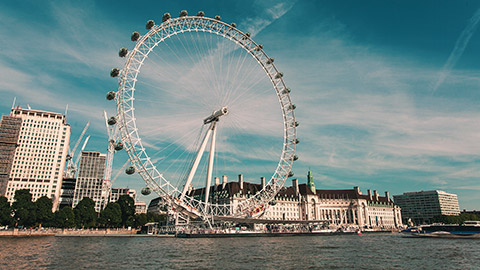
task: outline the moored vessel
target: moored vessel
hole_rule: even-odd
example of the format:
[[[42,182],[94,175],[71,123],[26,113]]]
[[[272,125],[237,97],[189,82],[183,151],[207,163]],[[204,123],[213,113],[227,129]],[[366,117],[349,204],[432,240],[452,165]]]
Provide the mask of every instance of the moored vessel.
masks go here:
[[[416,227],[412,227],[402,231],[404,236],[413,237],[426,237],[449,238],[480,238],[480,221],[465,221],[462,225],[454,224],[438,224],[424,225]]]

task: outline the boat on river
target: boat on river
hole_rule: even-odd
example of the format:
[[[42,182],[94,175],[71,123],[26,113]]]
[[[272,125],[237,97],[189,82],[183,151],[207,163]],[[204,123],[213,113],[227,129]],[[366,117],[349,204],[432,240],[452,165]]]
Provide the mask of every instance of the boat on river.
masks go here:
[[[476,238],[480,239],[480,221],[465,221],[462,225],[454,224],[440,224],[424,225],[416,227],[412,227],[402,231],[402,234],[407,237],[420,237],[443,238]]]

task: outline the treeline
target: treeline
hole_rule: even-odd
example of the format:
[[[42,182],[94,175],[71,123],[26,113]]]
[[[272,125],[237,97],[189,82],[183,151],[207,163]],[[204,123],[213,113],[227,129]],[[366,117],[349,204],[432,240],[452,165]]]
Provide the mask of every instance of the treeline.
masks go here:
[[[140,227],[149,222],[161,222],[165,221],[166,217],[161,215],[149,214],[135,214],[135,204],[134,199],[127,195],[123,195],[119,197],[118,201],[107,204],[104,210],[99,213],[95,212],[95,202],[90,198],[85,198],[80,201],[75,208],[68,207],[64,207],[56,212],[52,212],[53,205],[52,200],[45,196],[41,197],[34,202],[32,200],[32,195],[28,189],[24,189],[15,191],[14,201],[11,205],[6,197],[0,196],[0,226],[4,226],[26,228],[39,226],[44,227],[69,228],[113,228]]]
[[[457,216],[445,215],[434,216],[433,221],[435,223],[454,224],[461,224],[465,222],[466,221],[479,221],[480,219],[478,215],[470,213],[461,213],[461,214]]]

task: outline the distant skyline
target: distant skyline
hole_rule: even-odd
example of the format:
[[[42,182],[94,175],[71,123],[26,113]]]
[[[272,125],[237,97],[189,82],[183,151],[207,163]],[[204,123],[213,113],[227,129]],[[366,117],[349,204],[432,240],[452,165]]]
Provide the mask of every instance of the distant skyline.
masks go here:
[[[167,2],[93,1],[9,1],[0,3],[0,108],[0,113],[8,115],[15,96],[17,105],[24,107],[28,104],[34,109],[63,112],[68,103],[67,121],[72,127],[71,146],[75,143],[87,121],[91,122],[88,133],[91,137],[86,150],[105,152],[107,147],[103,111],[114,114],[114,104],[105,100],[105,94],[116,87],[116,80],[109,77],[110,68],[122,66],[123,60],[118,57],[118,49],[133,46],[129,39],[133,31],[145,32],[145,22],[151,18],[160,23],[163,13],[170,12],[175,18],[183,8],[193,14],[202,9],[209,16],[221,15],[223,21],[237,23],[239,30],[252,33],[254,40],[264,45],[264,50],[275,59],[275,64],[284,74],[284,79],[292,90],[291,97],[297,106],[296,117],[299,122],[298,136],[301,141],[296,151],[300,158],[294,165],[293,170],[300,183],[305,183],[307,171],[312,169],[317,189],[343,189],[358,186],[365,194],[367,189],[387,191],[392,195],[415,191],[436,189],[458,194],[460,209],[480,209],[480,61],[480,35],[479,31],[480,3],[476,1],[315,1],[189,1]],[[129,176],[122,174],[113,187],[130,187],[140,191],[144,184],[139,175]],[[123,153],[116,157],[114,172],[122,166],[128,157]],[[139,197],[146,202],[154,196]]]

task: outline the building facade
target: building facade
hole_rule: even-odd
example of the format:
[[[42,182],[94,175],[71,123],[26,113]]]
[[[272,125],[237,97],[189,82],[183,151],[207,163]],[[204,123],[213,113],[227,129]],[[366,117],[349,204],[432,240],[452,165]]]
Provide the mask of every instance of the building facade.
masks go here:
[[[334,225],[364,228],[383,228],[387,229],[398,228],[402,226],[401,209],[390,199],[388,191],[381,197],[375,189],[372,193],[369,189],[367,194],[362,194],[358,187],[342,190],[315,189],[312,173],[308,172],[306,184],[298,184],[298,179],[293,179],[291,187],[283,187],[269,204],[264,206],[265,210],[259,219],[286,221],[290,223],[296,221],[308,221]],[[215,181],[215,185],[210,188],[210,203],[230,204],[233,210],[242,201],[254,195],[265,187],[265,179],[261,178],[261,184],[248,183],[243,181],[243,176],[239,175],[238,182],[227,182],[227,178],[223,177],[222,183]],[[198,200],[204,200],[205,189],[192,189],[187,192]]]
[[[15,151],[18,145],[19,135],[22,123],[22,119],[20,118],[9,116],[2,116],[0,123],[0,196],[5,196],[12,166],[15,155]]]
[[[167,214],[168,210],[168,207],[166,203],[161,196],[156,198],[152,199],[149,204],[147,209],[147,213],[151,213],[159,215],[166,214]]]
[[[63,178],[61,189],[61,193],[59,203],[59,209],[60,209],[67,206],[72,207],[74,198],[76,183],[76,178]]]
[[[410,220],[416,224],[432,223],[433,217],[441,215],[459,215],[460,213],[457,195],[438,190],[429,191],[409,192],[400,195],[393,195],[396,204],[402,208],[402,212],[403,222],[406,223]]]
[[[276,196],[273,205],[268,206],[261,218],[279,220],[288,220],[317,221],[340,226],[350,226],[362,228],[379,228],[390,229],[402,227],[401,209],[390,198],[388,192],[385,192],[385,196],[379,196],[378,192],[374,189],[373,194],[369,189],[367,195],[361,193],[358,186],[351,189],[337,190],[316,189],[314,185],[311,173],[309,171],[307,184],[299,184],[297,179],[292,179],[292,187],[283,187]]]
[[[19,130],[17,146],[15,152],[9,176],[7,187],[5,194],[9,201],[13,202],[15,191],[21,189],[29,189],[33,196],[33,201],[42,196],[46,196],[53,199],[53,209],[57,209],[59,201],[60,192],[70,136],[70,127],[66,122],[66,116],[59,113],[28,109],[23,109],[19,106],[12,109],[10,116],[16,118],[21,119],[21,126]]]
[[[135,204],[135,214],[146,214],[147,212],[147,206],[145,202],[141,201],[136,201]]]
[[[109,202],[114,202],[118,201],[119,197],[122,195],[127,195],[133,198],[134,201],[136,201],[136,190],[127,188],[112,188],[110,192],[109,198]]]
[[[72,207],[74,207],[85,197],[91,198],[95,203],[95,211],[100,212],[104,207],[105,201],[107,191],[105,187],[104,174],[105,171],[106,155],[93,151],[82,151],[81,154],[80,164],[78,169],[78,173],[76,181]]]

